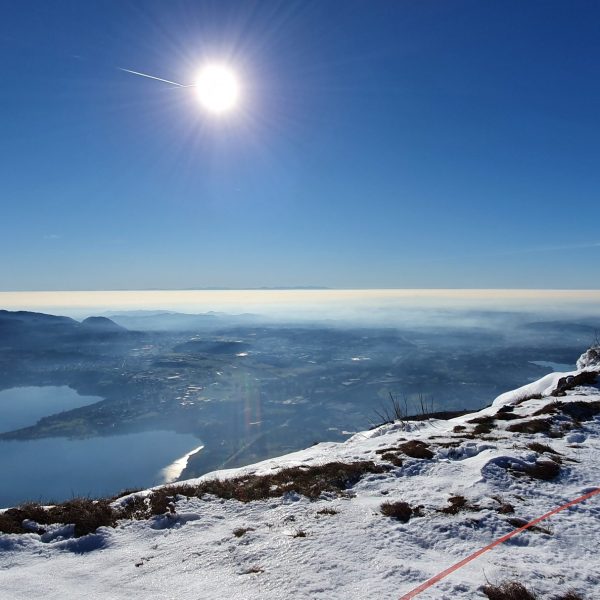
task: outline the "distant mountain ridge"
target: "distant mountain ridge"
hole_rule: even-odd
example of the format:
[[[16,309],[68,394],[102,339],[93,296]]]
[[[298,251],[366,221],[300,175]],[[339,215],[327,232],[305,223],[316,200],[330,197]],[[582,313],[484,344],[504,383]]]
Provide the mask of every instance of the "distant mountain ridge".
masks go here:
[[[14,311],[0,310],[0,350],[23,350],[41,352],[49,348],[56,349],[59,344],[74,345],[84,345],[94,342],[119,339],[129,337],[134,334],[106,317],[90,317],[81,322],[69,317],[26,311]]]
[[[93,329],[99,331],[109,331],[120,332],[127,331],[126,328],[116,323],[110,319],[106,317],[100,316],[90,316],[82,321],[81,324],[82,326]]]

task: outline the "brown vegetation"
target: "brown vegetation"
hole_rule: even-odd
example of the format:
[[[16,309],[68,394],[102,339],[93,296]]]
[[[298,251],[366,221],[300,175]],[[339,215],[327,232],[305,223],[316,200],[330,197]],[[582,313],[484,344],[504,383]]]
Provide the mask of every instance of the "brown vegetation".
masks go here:
[[[537,600],[537,596],[528,590],[521,584],[517,582],[506,582],[499,585],[488,584],[483,586],[482,590],[489,600]]]
[[[406,442],[399,445],[399,448],[403,453],[412,458],[429,459],[433,458],[434,454],[429,448],[428,444],[422,441],[418,440],[412,440],[407,442]]]
[[[553,421],[550,419],[533,419],[511,424],[507,427],[507,431],[518,433],[526,433],[530,434],[541,433],[547,433],[551,430]]]
[[[448,499],[449,506],[439,509],[439,512],[446,514],[455,515],[464,510],[479,510],[479,506],[475,505],[470,505],[467,500],[464,496],[453,496]]]
[[[491,498],[498,502],[499,506],[496,510],[499,514],[509,514],[514,513],[514,506],[511,504],[505,501],[499,496],[494,496]]]
[[[487,596],[489,600],[537,600],[538,596],[529,590],[519,582],[513,581],[503,583],[498,585],[488,584],[482,587],[481,591]],[[571,590],[553,597],[553,600],[584,600],[584,598],[575,591]]]
[[[535,393],[531,394],[525,394],[523,395],[515,401],[515,405],[519,405],[527,401],[532,400],[542,399],[544,397],[540,394],[538,393]]]
[[[388,452],[386,453],[381,455],[382,460],[384,460],[391,463],[395,466],[400,467],[403,465],[403,460],[399,457],[397,453],[393,452]]]
[[[533,442],[528,444],[529,449],[538,453],[549,453],[555,455],[559,455],[561,454],[548,445],[536,442]]]
[[[319,510],[318,510],[316,514],[319,515],[335,515],[339,513],[339,511],[335,509],[327,507],[324,508]]]
[[[234,535],[239,538],[240,537],[244,536],[247,532],[254,531],[254,528],[250,527],[239,527],[241,528],[236,528],[233,532]]]
[[[478,423],[473,430],[473,434],[476,436],[487,434],[491,432],[494,425],[493,424],[483,423]]]
[[[94,531],[100,526],[114,526],[118,517],[110,505],[110,501],[106,500],[95,501],[83,498],[70,500],[47,509],[36,503],[28,503],[16,508],[9,509],[0,515],[0,532],[7,533],[31,533],[32,529],[24,526],[23,521],[28,520],[33,521],[42,527],[32,530],[41,534],[44,530],[42,526],[57,523],[74,525],[74,535],[77,537],[85,535]]]
[[[560,465],[551,460],[538,460],[533,465],[529,465],[510,468],[509,470],[515,475],[526,475],[532,478],[547,481],[554,479],[560,473]]]
[[[520,528],[526,525],[528,522],[527,520],[517,517],[513,517],[506,520],[511,525],[516,528]],[[525,531],[530,531],[536,533],[543,533],[548,535],[552,535],[552,532],[548,529],[541,526],[534,525],[524,530]]]
[[[395,502],[386,502],[381,505],[380,510],[382,514],[388,517],[396,519],[402,522],[408,522],[411,517],[421,516],[421,507],[411,507],[408,503],[401,501]]]
[[[175,500],[178,495],[189,497],[200,497],[209,494],[223,498],[246,502],[281,496],[289,492],[295,492],[313,499],[318,498],[322,492],[339,492],[355,484],[366,474],[387,472],[388,468],[370,461],[358,461],[351,463],[332,462],[321,465],[292,467],[269,475],[251,475],[228,479],[209,479],[196,484],[177,484],[163,487],[151,492],[146,496],[132,496],[126,499],[121,508],[112,508],[110,500],[74,499],[47,509],[37,504],[28,504],[0,513],[0,533],[26,533],[32,531],[23,526],[23,520],[30,520],[42,526],[55,523],[74,524],[74,535],[78,537],[94,531],[101,526],[114,526],[119,519],[144,519],[156,514],[175,513]]]

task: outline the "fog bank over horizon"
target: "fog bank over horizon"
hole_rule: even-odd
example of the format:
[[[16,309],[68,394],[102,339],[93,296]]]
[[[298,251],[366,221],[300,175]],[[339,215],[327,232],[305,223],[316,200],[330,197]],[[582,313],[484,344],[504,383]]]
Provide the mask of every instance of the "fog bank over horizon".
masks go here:
[[[354,290],[312,289],[308,290],[188,290],[72,291],[0,292],[0,308],[8,310],[26,310],[65,315],[80,319],[91,315],[116,313],[130,311],[167,311],[195,314],[214,312],[233,314],[251,313],[267,320],[307,322],[329,320],[391,326],[415,323],[435,325],[454,317],[463,325],[477,325],[482,316],[472,312],[497,313],[511,312],[554,318],[600,317],[600,290],[524,290],[458,289],[361,289]],[[468,318],[472,323],[463,323],[466,314]]]

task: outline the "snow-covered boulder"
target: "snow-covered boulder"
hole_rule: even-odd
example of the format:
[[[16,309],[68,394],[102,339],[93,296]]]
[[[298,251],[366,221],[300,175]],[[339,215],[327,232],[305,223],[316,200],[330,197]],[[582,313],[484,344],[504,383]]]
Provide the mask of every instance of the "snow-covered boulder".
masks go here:
[[[583,369],[587,368],[594,367],[600,368],[600,345],[596,345],[591,347],[585,352],[581,355],[576,364],[577,369]]]

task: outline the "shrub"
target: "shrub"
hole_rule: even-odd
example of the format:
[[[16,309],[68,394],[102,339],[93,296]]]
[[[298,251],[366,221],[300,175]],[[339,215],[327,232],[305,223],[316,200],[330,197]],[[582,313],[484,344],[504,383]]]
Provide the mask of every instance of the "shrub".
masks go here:
[[[320,465],[292,467],[267,475],[251,475],[228,479],[210,479],[194,485],[180,484],[165,486],[151,492],[146,497],[136,496],[127,499],[123,507],[111,508],[111,500],[74,499],[47,509],[36,504],[29,504],[0,513],[0,533],[23,533],[30,532],[22,524],[26,518],[43,525],[53,523],[74,524],[74,536],[81,536],[94,531],[101,526],[115,526],[118,519],[144,519],[154,515],[175,512],[175,496],[200,497],[209,494],[222,498],[247,502],[281,496],[293,491],[313,499],[318,498],[322,492],[339,492],[355,484],[367,473],[384,473],[390,468],[370,461],[358,461],[351,463],[333,462]]]
[[[516,517],[507,519],[507,522],[511,525],[516,528],[521,528],[529,522],[524,519]],[[526,529],[525,531],[528,531],[542,533],[549,535],[553,535],[551,531],[544,527],[535,525]]]
[[[515,401],[515,405],[519,405],[527,401],[532,400],[542,399],[544,397],[539,393],[534,393],[532,394],[525,394],[520,397]]]
[[[524,471],[528,475],[533,478],[543,480],[552,480],[560,473],[560,467],[556,462],[547,460],[537,461],[534,465],[526,467]]]
[[[305,531],[301,530],[296,530],[292,536],[292,537],[297,538],[303,538],[307,537],[307,533]]]
[[[596,415],[600,414],[600,401],[589,402],[577,401],[572,401],[574,402],[561,403],[560,410],[575,420],[580,421],[587,421],[593,419]]]
[[[476,435],[482,435],[490,433],[492,430],[493,425],[492,424],[484,423],[478,423],[473,430],[473,434]]]
[[[492,497],[500,506],[496,509],[499,514],[509,514],[514,513],[514,506],[509,503],[504,501],[501,497],[497,496]]]
[[[0,517],[0,532],[9,533],[24,533],[32,531],[23,526],[23,521],[27,519],[32,520],[41,525],[57,523],[74,525],[74,535],[77,537],[85,535],[94,531],[100,526],[114,526],[117,519],[117,513],[111,508],[109,500],[94,500],[83,498],[76,498],[47,509],[37,504],[25,504],[20,507],[7,510]],[[44,530],[38,530],[39,534]]]
[[[0,514],[0,532],[11,534],[18,534],[30,532],[32,530],[23,526],[23,520],[30,520],[42,525],[49,523],[47,511],[40,505],[36,503],[26,503],[17,508],[12,508]],[[39,529],[38,532],[42,533],[44,529]]]
[[[561,455],[559,453],[548,445],[536,442],[528,443],[528,448],[538,453],[548,453],[556,455]]]
[[[466,498],[463,496],[453,496],[448,499],[449,506],[443,508],[438,511],[447,514],[455,515],[462,510],[468,508],[468,504]]]
[[[531,465],[517,466],[512,468],[508,467],[508,470],[515,475],[526,475],[532,478],[547,481],[554,479],[560,473],[560,466],[556,462],[549,460],[540,460]]]
[[[517,582],[506,582],[499,585],[488,584],[483,586],[482,590],[489,600],[537,600],[537,596],[528,590],[521,584]]]
[[[402,421],[406,420],[407,412],[407,399],[404,397],[404,407],[398,398],[396,398],[390,391],[389,396],[389,401],[387,405],[382,404],[379,409],[374,409],[375,415],[379,418],[379,423],[373,427],[378,427],[382,425],[394,423],[396,421]]]
[[[117,518],[116,512],[112,509],[108,500],[99,500],[95,501],[90,499],[81,498],[68,501],[48,509],[49,517],[50,521],[55,523],[74,524],[74,536],[79,537],[95,531],[102,526],[115,526]]]
[[[495,416],[496,419],[505,421],[516,420],[521,418],[523,418],[518,415],[511,412],[504,411],[502,412],[498,411]]]
[[[395,502],[386,502],[381,505],[380,510],[382,514],[388,517],[397,519],[403,522],[408,522],[412,516],[416,516],[413,510],[408,503],[401,501]]]
[[[583,596],[582,596],[574,590],[570,590],[565,593],[555,597],[554,600],[584,600]]]
[[[387,452],[387,453],[381,455],[382,460],[383,460],[387,461],[391,463],[395,466],[400,467],[403,465],[403,460],[395,453],[391,452]]]
[[[484,416],[476,417],[467,421],[467,423],[474,424],[485,424],[489,425],[493,424],[495,420],[495,416],[486,415]]]
[[[519,433],[526,433],[530,434],[541,433],[547,433],[551,430],[552,424],[552,420],[548,419],[533,419],[517,423],[513,423],[507,427],[507,431]]]
[[[335,509],[327,507],[322,509],[318,510],[316,514],[321,515],[334,515],[339,513],[339,511]]]
[[[234,535],[239,538],[246,534],[246,533],[250,531],[254,531],[254,528],[248,527],[244,528],[236,528],[233,532]]]
[[[434,454],[429,448],[428,444],[422,441],[418,440],[412,440],[407,442],[406,442],[399,445],[399,448],[403,453],[412,458],[429,459],[433,458]]]
[[[531,416],[538,416],[546,414],[555,414],[559,411],[562,404],[560,401],[554,400],[541,408],[533,412]]]

